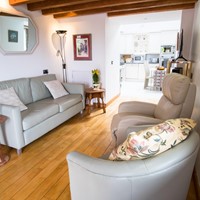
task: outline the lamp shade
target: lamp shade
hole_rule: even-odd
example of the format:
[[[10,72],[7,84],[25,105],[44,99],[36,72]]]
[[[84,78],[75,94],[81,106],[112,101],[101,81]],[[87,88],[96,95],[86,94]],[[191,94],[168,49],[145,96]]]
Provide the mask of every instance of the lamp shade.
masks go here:
[[[59,34],[64,34],[68,31],[64,30],[57,30],[56,33]]]

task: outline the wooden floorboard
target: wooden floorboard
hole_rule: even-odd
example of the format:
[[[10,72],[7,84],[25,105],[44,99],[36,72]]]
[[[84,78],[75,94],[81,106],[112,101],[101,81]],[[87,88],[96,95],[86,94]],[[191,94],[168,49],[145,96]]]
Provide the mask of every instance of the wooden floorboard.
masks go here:
[[[110,125],[112,117],[117,111],[118,106],[122,99],[117,99],[106,108],[107,112],[105,113],[98,109],[93,109],[91,115],[87,115],[85,110],[83,114],[79,114],[72,118],[42,137],[27,146],[28,147],[23,148],[23,153],[19,156],[17,155],[15,150],[10,148],[4,147],[5,150],[9,151],[11,157],[9,162],[0,168],[0,199],[5,200],[65,200],[70,200],[70,195],[68,169],[66,159],[67,154],[72,151],[79,151],[94,157],[98,157],[111,151],[114,145],[112,141],[110,130]],[[187,200],[197,200],[195,193],[193,180],[190,186]]]

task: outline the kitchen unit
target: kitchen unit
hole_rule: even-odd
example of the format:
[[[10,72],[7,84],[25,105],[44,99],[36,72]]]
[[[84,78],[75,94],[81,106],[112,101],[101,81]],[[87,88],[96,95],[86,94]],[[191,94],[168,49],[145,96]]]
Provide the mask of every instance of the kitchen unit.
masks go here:
[[[125,67],[125,81],[141,80],[144,80],[144,64],[139,64],[140,63],[136,64],[126,64]]]
[[[129,59],[128,61],[131,61],[129,62],[126,61],[124,65],[124,72],[125,76],[124,80],[127,81],[140,80],[144,80],[144,62],[145,56],[142,54],[136,54],[138,55],[133,55],[131,56],[132,60]]]
[[[173,59],[175,56],[175,46],[173,45],[164,45],[160,46],[161,51],[160,54],[156,53],[136,54],[121,54],[120,57],[120,78],[121,82],[124,81],[144,81],[145,79],[145,71],[144,62],[147,63],[149,70],[152,71],[158,67],[161,66],[167,67],[167,62],[169,59]],[[159,88],[161,88],[161,84],[163,76],[163,73],[159,73],[154,76],[158,78],[156,78],[154,87]]]
[[[150,64],[154,64],[159,65],[159,60],[160,54],[150,53],[149,54],[145,54],[145,61],[146,61]]]
[[[145,55],[141,54],[121,54],[120,57],[120,80],[123,81],[144,80],[144,65]]]

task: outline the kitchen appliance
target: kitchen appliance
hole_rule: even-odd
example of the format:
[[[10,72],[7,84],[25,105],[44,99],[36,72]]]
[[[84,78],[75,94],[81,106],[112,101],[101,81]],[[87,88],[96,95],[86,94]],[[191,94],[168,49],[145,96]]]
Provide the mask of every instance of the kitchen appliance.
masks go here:
[[[149,64],[159,64],[159,58],[160,54],[146,54],[145,56],[145,60],[148,61]]]
[[[144,60],[145,56],[143,55],[134,55],[133,58],[133,63],[136,64],[143,64],[144,62]]]
[[[175,54],[175,46],[173,45],[162,45],[161,48],[161,52],[159,53],[164,54]]]
[[[133,54],[120,54],[120,65],[128,64],[132,64],[133,62]]]

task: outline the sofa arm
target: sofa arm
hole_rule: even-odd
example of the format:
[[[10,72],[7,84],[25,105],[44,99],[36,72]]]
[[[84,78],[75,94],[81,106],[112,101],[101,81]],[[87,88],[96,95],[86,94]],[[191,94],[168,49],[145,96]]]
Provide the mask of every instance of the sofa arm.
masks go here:
[[[19,107],[1,104],[0,105],[0,113],[3,115],[7,116],[7,120],[6,121],[2,126],[2,132],[0,144],[4,144],[17,149],[18,150],[25,146],[25,142],[23,132],[21,114],[20,109]]]
[[[85,107],[85,95],[84,84],[72,83],[63,83],[63,85],[67,91],[71,94],[80,94],[82,95],[83,107],[84,109]]]
[[[126,112],[130,112],[138,114],[142,114],[152,116],[154,115],[154,112],[157,105],[152,103],[145,102],[133,101],[127,101],[129,102],[124,102],[119,105],[118,111],[119,113]]]

